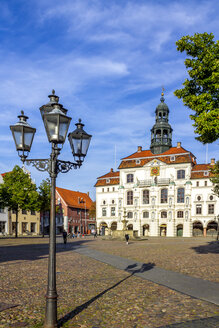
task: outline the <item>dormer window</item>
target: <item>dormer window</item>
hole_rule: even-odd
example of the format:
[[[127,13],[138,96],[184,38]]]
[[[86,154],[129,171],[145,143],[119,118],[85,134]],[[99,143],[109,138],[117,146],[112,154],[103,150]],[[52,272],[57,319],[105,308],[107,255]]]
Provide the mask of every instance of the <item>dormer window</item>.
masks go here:
[[[209,172],[208,171],[204,171],[204,176],[208,176],[209,174]]]
[[[106,182],[109,183],[110,183],[110,179],[106,179]]]
[[[141,162],[138,158],[136,161],[136,164],[140,164]]]
[[[175,156],[171,156],[170,159],[170,161],[175,161]]]

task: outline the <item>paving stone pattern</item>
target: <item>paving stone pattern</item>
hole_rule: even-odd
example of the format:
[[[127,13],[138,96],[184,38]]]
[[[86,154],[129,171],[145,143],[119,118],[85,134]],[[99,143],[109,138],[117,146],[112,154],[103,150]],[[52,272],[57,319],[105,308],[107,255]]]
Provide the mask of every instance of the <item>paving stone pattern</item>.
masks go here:
[[[185,243],[177,244],[172,239],[170,248],[165,239],[152,240],[149,245],[146,241],[134,242],[126,247],[125,242],[103,240],[99,237],[95,241],[90,237],[83,239],[69,240],[66,248],[62,243],[62,239],[58,237],[57,252],[57,290],[59,295],[58,302],[58,317],[59,327],[88,328],[154,328],[187,322],[191,323],[195,320],[214,318],[219,315],[219,307],[214,304],[188,296],[166,287],[141,278],[128,271],[121,270],[73,251],[76,246],[86,246],[109,254],[117,252],[117,255],[136,261],[136,258],[143,257],[137,262],[151,263],[158,267],[169,270],[174,266],[171,262],[171,251],[175,261],[175,250],[177,249],[178,260],[181,264],[177,269],[187,270],[188,261],[184,259],[184,253],[191,254],[192,259],[201,266],[201,278],[207,274],[211,281],[216,281],[215,253],[203,254],[197,253],[195,249],[188,249]],[[48,238],[22,239],[0,239],[0,303],[18,304],[18,306],[0,312],[0,327],[29,327],[33,328],[42,327],[45,313],[45,296],[47,284],[48,256]],[[193,246],[198,247],[208,244],[208,240],[194,240]],[[159,257],[163,255],[163,248],[168,249],[168,256],[165,257],[166,263]],[[153,256],[143,256],[145,247],[147,253],[152,249]],[[212,267],[206,273],[203,268],[204,265]],[[215,321],[214,327],[218,327],[218,321]],[[196,275],[196,271],[192,271],[192,276]],[[163,266],[157,265],[163,262]]]

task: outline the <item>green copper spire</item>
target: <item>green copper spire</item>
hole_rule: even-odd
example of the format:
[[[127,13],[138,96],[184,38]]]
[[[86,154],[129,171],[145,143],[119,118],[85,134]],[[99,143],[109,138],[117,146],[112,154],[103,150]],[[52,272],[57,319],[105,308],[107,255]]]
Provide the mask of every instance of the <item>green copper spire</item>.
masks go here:
[[[169,109],[167,105],[165,104],[164,93],[164,89],[162,89],[161,97],[160,100],[161,102],[157,107],[155,111],[156,117],[156,121],[152,129],[151,130],[151,144],[150,148],[152,153],[155,154],[160,154],[172,147],[172,131],[173,131],[169,123],[168,122]]]

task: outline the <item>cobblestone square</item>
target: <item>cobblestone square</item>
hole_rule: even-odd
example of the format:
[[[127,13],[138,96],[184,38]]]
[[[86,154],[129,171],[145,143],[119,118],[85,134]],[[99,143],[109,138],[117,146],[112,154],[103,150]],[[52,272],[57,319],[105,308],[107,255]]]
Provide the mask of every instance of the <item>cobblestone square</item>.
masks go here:
[[[214,282],[219,282],[218,272],[219,266],[218,260],[219,244],[212,238],[149,238],[144,240],[130,241],[129,246],[123,241],[89,237],[68,240],[67,247],[63,245],[61,237],[57,237],[57,273],[58,313],[59,327],[108,328],[143,328],[162,327],[174,324],[214,317],[219,316],[219,307],[215,304],[191,297],[171,289],[137,277],[128,272],[77,253],[74,249],[84,246],[110,254],[117,255],[176,272]],[[0,327],[42,327],[45,307],[45,296],[47,284],[48,238],[19,238],[17,239],[0,239],[0,302],[14,307],[0,309]],[[218,319],[213,319],[213,325],[209,323],[209,327],[218,327]],[[207,320],[204,327],[208,327]]]

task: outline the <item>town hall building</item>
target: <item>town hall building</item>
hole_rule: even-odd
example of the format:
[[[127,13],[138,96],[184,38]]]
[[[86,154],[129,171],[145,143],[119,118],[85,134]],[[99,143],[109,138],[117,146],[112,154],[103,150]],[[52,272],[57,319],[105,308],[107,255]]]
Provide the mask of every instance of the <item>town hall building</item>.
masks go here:
[[[219,215],[219,199],[212,191],[212,186],[210,168],[214,166],[216,160],[212,158],[210,164],[197,164],[195,155],[184,148],[179,141],[176,146],[172,146],[172,129],[169,123],[169,109],[164,100],[164,95],[162,91],[161,102],[156,109],[156,121],[151,130],[151,141],[150,150],[144,150],[139,145],[136,152],[122,159],[117,172],[112,171],[97,178],[96,186],[96,220],[98,233],[112,236],[114,231],[129,230],[131,234],[137,237],[148,236],[162,236],[173,237],[177,236],[190,237],[198,235],[216,235]]]

